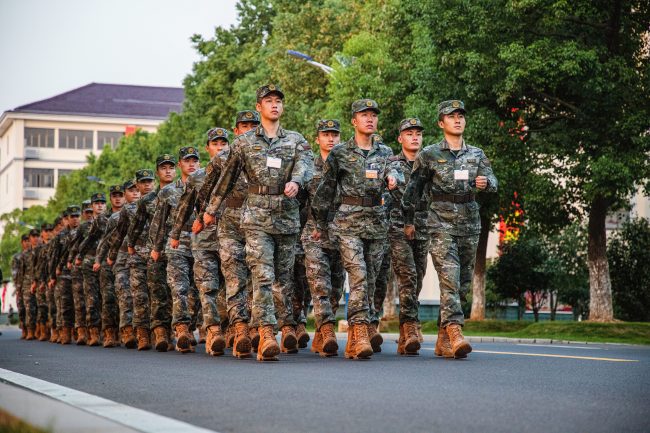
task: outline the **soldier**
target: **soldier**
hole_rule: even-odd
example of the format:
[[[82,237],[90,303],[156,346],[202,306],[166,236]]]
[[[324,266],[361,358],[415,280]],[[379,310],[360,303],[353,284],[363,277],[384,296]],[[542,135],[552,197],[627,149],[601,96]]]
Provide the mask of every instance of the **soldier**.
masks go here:
[[[305,253],[305,267],[313,305],[316,328],[311,350],[323,356],[336,356],[338,349],[334,327],[336,320],[336,312],[343,288],[345,276],[340,254],[335,243],[335,239],[331,239],[326,227],[320,235],[320,240],[313,240],[312,235],[318,228],[311,210],[311,205],[316,191],[322,179],[324,164],[333,147],[340,143],[340,121],[333,119],[326,119],[318,121],[316,141],[320,150],[314,160],[314,178],[308,183],[307,190],[309,194],[308,211],[308,218],[302,233],[301,238]],[[336,209],[336,199],[328,214],[328,222],[333,220]]]
[[[251,321],[252,288],[250,274],[246,261],[245,244],[246,246],[245,231],[241,225],[242,209],[248,193],[248,183],[245,176],[238,177],[232,190],[220,208],[212,206],[210,196],[225,167],[230,151],[229,146],[211,160],[206,169],[206,179],[197,196],[197,217],[193,225],[193,232],[198,234],[203,228],[202,220],[206,208],[211,207],[211,212],[216,215],[221,212],[218,223],[219,256],[225,283],[227,315],[230,327],[234,329],[233,356],[241,358],[249,357],[252,350],[257,350],[259,335],[256,324]],[[236,136],[242,135],[259,126],[259,115],[256,111],[246,110],[237,113],[234,130]]]
[[[31,229],[29,233],[29,246],[24,255],[23,268],[22,272],[23,276],[22,290],[23,294],[23,302],[25,309],[25,323],[27,327],[27,333],[26,340],[33,340],[35,337],[36,325],[37,307],[35,294],[36,288],[36,284],[34,280],[35,262],[35,249],[40,243],[40,232],[36,229]]]
[[[44,265],[46,273],[45,277],[46,287],[46,296],[48,308],[48,314],[50,321],[51,334],[50,343],[58,343],[60,338],[59,333],[60,329],[57,325],[57,306],[55,296],[55,281],[50,277],[55,273],[52,267],[53,263],[53,257],[58,244],[59,233],[63,230],[64,226],[62,217],[60,216],[54,220],[54,228],[48,247],[46,263]]]
[[[162,154],[156,160],[156,171],[159,181],[159,187],[143,196],[138,202],[138,206],[127,231],[130,274],[130,279],[133,301],[133,325],[136,329],[138,344],[138,350],[147,350],[151,349],[150,338],[150,328],[162,325],[171,326],[172,307],[166,273],[166,256],[162,255],[157,262],[149,256],[153,245],[153,240],[149,234],[157,232],[157,227],[149,226],[157,205],[159,191],[173,182],[176,172],[176,162],[172,154]],[[166,329],[168,334],[172,329]]]
[[[313,235],[314,240],[320,240],[321,232],[327,228],[330,209],[339,191],[341,204],[336,213],[330,229],[338,239],[342,261],[350,279],[350,297],[348,303],[348,340],[345,352],[346,359],[369,358],[373,352],[373,347],[381,337],[374,329],[369,337],[369,323],[374,311],[372,302],[376,277],[381,263],[388,226],[382,198],[386,187],[390,190],[395,189],[401,179],[400,174],[388,167],[392,151],[386,146],[372,139],[377,130],[379,107],[375,101],[361,98],[352,104],[352,123],[356,134],[343,145],[334,147],[325,162],[323,179],[315,194],[312,207],[319,231]]]
[[[294,250],[297,235],[300,229],[299,206],[296,196],[301,187],[311,180],[313,171],[313,157],[309,145],[301,134],[283,129],[279,120],[283,111],[284,94],[277,86],[270,84],[258,88],[256,110],[261,114],[261,125],[234,140],[225,169],[215,189],[213,200],[204,215],[204,224],[214,224],[216,212],[225,198],[233,189],[240,175],[245,174],[248,180],[248,197],[245,203],[241,226],[246,230],[246,258],[253,277],[253,321],[259,324],[260,339],[257,357],[259,361],[276,360],[280,350],[287,352],[297,352],[297,343],[292,308]],[[273,331],[277,322],[282,331],[281,350],[277,343]]]
[[[390,223],[389,234],[392,265],[398,287],[400,311],[399,310],[400,332],[397,351],[401,355],[417,355],[420,348],[420,340],[418,334],[418,297],[422,287],[422,283],[426,270],[429,247],[429,235],[426,228],[427,206],[426,200],[421,200],[415,211],[416,235],[414,239],[407,239],[404,232],[404,218],[401,206],[401,199],[405,188],[401,187],[393,191],[393,200],[389,211]],[[398,140],[403,150],[397,155],[390,158],[391,164],[405,175],[405,182],[409,181],[416,155],[422,144],[423,125],[418,118],[406,118],[400,122]]]
[[[104,193],[94,193],[91,197],[91,203],[93,211],[93,219],[82,224],[78,233],[81,237],[81,241],[72,248],[71,253],[75,266],[80,266],[83,274],[83,287],[86,304],[86,322],[90,338],[88,342],[88,346],[97,346],[101,344],[100,330],[102,323],[101,311],[102,305],[99,276],[93,269],[97,245],[106,223],[106,216],[102,215],[106,210],[106,197]]]
[[[301,238],[298,236],[294,253],[294,290],[292,298],[292,303],[293,317],[296,324],[296,336],[299,348],[306,348],[310,338],[306,330],[307,317],[310,301],[310,294],[309,285],[307,279],[305,263],[305,252]],[[301,234],[307,221],[308,213],[308,209],[307,205],[308,199],[308,193],[305,188],[301,188],[296,198],[299,202],[300,226],[300,232]]]
[[[80,266],[74,266],[73,259],[72,250],[76,248],[83,238],[83,233],[81,229],[81,224],[87,224],[92,218],[93,212],[89,199],[82,202],[79,224],[76,228],[72,229],[68,238],[64,245],[59,264],[59,269],[67,268],[70,271],[74,309],[74,329],[76,336],[76,345],[85,345],[88,339],[88,335],[86,319],[86,305],[85,296],[83,288],[83,274]]]
[[[50,337],[50,329],[48,326],[48,307],[46,290],[47,282],[47,274],[48,254],[49,242],[53,227],[49,224],[41,224],[41,241],[34,251],[34,274],[35,294],[37,306],[37,337],[39,341],[47,341]]]
[[[113,271],[115,275],[115,287],[118,299],[120,314],[120,340],[127,348],[132,349],[138,347],[133,326],[134,305],[133,298],[133,292],[130,284],[131,276],[131,258],[139,263],[140,253],[144,254],[145,240],[135,244],[135,250],[140,252],[129,257],[127,245],[127,233],[131,220],[135,215],[139,198],[148,194],[154,189],[154,171],[142,169],[135,172],[135,191],[128,180],[124,186],[127,203],[121,210],[118,215],[114,230],[107,241],[108,252],[106,260],[108,265],[113,267]],[[146,290],[146,275],[143,283]],[[146,274],[146,263],[143,270]]]
[[[470,288],[480,228],[479,204],[475,200],[475,192],[480,191],[496,192],[497,180],[492,171],[490,162],[481,149],[464,143],[463,134],[466,124],[464,103],[458,100],[449,100],[438,104],[438,124],[444,135],[443,140],[422,150],[416,158],[410,180],[403,197],[405,232],[407,239],[413,239],[416,231],[414,224],[414,214],[427,188],[430,200],[428,226],[432,233],[431,242],[431,254],[440,282],[441,301],[440,306],[440,324],[435,353],[440,356],[450,352],[456,358],[462,358],[472,351],[471,345],[463,338],[462,329],[464,319],[461,303]]]
[[[25,309],[23,301],[22,283],[23,281],[23,264],[25,256],[25,252],[27,251],[29,244],[29,235],[25,234],[21,236],[21,251],[13,256],[12,261],[12,277],[15,288],[16,302],[18,310],[19,320],[19,324],[21,331],[21,339],[25,339],[27,335],[27,328],[25,324]]]
[[[193,271],[195,283],[199,291],[203,318],[203,326],[207,333],[206,346],[206,353],[215,356],[223,354],[223,350],[226,344],[222,331],[228,328],[228,317],[225,302],[225,290],[220,269],[220,262],[218,254],[219,248],[216,225],[212,225],[191,237],[191,249],[194,260]],[[206,170],[201,169],[189,176],[185,189],[179,201],[178,210],[170,235],[170,245],[172,249],[177,249],[180,245],[181,233],[187,230],[188,221],[204,203],[199,203],[198,196],[206,180]],[[227,129],[217,127],[209,130],[205,148],[211,160],[229,144]],[[206,196],[202,196],[203,202]]]
[[[156,209],[151,222],[150,235],[153,241],[153,247],[150,255],[153,262],[166,261],[167,286],[172,292],[163,294],[162,298],[172,299],[172,317],[166,318],[153,326],[156,350],[166,351],[169,339],[167,330],[171,324],[176,334],[176,350],[185,353],[193,351],[192,336],[190,332],[191,318],[191,308],[188,304],[188,297],[191,290],[190,286],[194,284],[192,275],[193,259],[191,248],[191,227],[188,223],[182,229],[179,235],[180,243],[173,249],[168,243],[169,233],[176,215],[176,210],[188,176],[200,168],[198,149],[192,146],[180,148],[178,164],[182,176],[174,183],[167,186],[159,192]]]
[[[82,210],[81,223],[92,220],[93,216],[93,211],[91,202],[90,198],[86,200],[82,201]]]

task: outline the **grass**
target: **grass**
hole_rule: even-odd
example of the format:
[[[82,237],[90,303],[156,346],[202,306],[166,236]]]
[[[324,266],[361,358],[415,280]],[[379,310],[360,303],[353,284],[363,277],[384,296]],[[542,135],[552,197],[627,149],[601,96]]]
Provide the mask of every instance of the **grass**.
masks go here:
[[[51,432],[51,430],[45,430],[31,426],[31,425],[24,422],[10,414],[0,409],[0,432],[5,433],[44,433]]]

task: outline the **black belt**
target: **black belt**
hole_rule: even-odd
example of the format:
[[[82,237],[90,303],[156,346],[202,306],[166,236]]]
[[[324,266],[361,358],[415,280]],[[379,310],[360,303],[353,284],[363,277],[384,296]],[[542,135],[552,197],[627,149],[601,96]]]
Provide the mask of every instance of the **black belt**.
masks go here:
[[[456,203],[467,203],[475,201],[475,194],[471,193],[463,195],[445,194],[435,194],[431,196],[431,201],[442,201]]]
[[[280,195],[284,193],[284,187],[276,186],[254,185],[248,185],[248,192],[253,194],[268,195]]]
[[[228,208],[240,208],[242,207],[244,202],[244,198],[238,197],[228,197],[225,201],[225,206]]]
[[[382,201],[380,197],[358,196],[341,196],[342,204],[358,206],[369,207],[373,207],[382,205]]]

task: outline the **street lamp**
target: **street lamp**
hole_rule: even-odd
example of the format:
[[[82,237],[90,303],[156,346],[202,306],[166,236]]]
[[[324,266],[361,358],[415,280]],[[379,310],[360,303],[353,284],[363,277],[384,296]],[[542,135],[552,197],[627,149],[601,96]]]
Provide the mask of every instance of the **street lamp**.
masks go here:
[[[287,54],[294,57],[304,60],[311,65],[320,69],[325,73],[329,75],[335,70],[332,67],[315,61],[312,57],[306,54],[293,50],[287,50]]]
[[[88,177],[87,175],[87,180],[90,181],[96,182],[100,184],[101,185],[105,185],[105,182],[101,179],[95,176],[89,175]]]

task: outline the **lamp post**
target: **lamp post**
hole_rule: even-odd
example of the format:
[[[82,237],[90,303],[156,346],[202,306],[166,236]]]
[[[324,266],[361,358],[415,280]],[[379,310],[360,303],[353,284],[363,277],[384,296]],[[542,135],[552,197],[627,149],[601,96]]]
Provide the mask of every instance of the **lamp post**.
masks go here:
[[[287,54],[294,57],[305,61],[311,65],[322,70],[322,71],[330,76],[334,69],[327,65],[317,62],[310,56],[301,52],[293,50],[287,50]]]

